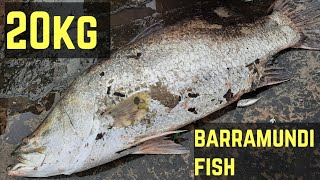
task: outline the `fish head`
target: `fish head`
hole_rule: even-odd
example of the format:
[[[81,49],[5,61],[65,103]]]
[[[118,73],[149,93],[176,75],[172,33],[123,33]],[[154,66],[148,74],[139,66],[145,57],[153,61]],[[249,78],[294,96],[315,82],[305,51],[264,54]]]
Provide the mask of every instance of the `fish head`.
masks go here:
[[[79,90],[74,90],[74,95],[70,90],[68,95],[58,103],[38,129],[23,141],[23,142],[12,154],[18,162],[14,165],[9,167],[8,174],[13,176],[36,177],[48,177],[63,174],[68,175],[77,172],[111,161],[126,154],[129,151],[118,153],[125,148],[131,147],[130,143],[132,136],[137,130],[133,128],[128,135],[128,128],[144,119],[148,110],[150,96],[144,92],[139,93],[132,96],[123,101],[104,113],[99,112],[99,104],[95,102],[94,92],[87,92]],[[102,148],[104,153],[101,153]]]
[[[17,164],[11,165],[7,168],[8,174],[8,175],[13,176],[18,176],[33,177],[34,171],[35,173],[38,169],[38,167],[41,167],[46,157],[46,155],[42,153],[34,151],[35,152],[23,153],[18,149],[12,153],[12,157],[13,155],[17,160],[19,162],[15,163]]]
[[[7,168],[8,174],[8,175],[13,176],[35,177],[39,176],[39,174],[43,174],[41,175],[46,176],[55,168],[53,166],[51,170],[49,167],[46,167],[46,163],[44,162],[48,161],[47,157],[48,151],[45,146],[39,146],[35,137],[34,137],[30,139],[29,138],[25,138],[21,144],[11,153],[11,155],[15,160],[15,164],[11,165]],[[48,169],[43,169],[46,168]]]
[[[13,176],[34,177],[46,177],[64,174],[72,174],[75,170],[77,165],[81,163],[87,157],[90,150],[89,148],[85,148],[85,144],[90,140],[94,141],[95,135],[90,135],[93,125],[92,117],[81,114],[78,116],[73,116],[67,113],[59,106],[54,109],[40,126],[29,136],[25,138],[21,144],[12,152],[13,159],[16,161],[14,165],[9,166],[7,170],[9,175]],[[69,119],[72,117],[74,118],[74,123]]]
[[[41,138],[35,136],[30,139],[25,137],[27,143],[24,142],[20,145],[12,152],[12,156],[15,161],[15,164],[9,166],[7,170],[8,171],[8,175],[12,176],[35,177],[47,177],[62,174],[66,174],[70,171],[72,167],[71,165],[75,163],[76,155],[71,152],[76,151],[78,146],[70,145],[70,147],[63,144],[65,141],[63,138],[55,140],[53,139],[47,144],[44,142],[48,142],[46,137],[39,137]],[[75,142],[79,142],[76,139]],[[47,135],[50,136],[50,134]]]

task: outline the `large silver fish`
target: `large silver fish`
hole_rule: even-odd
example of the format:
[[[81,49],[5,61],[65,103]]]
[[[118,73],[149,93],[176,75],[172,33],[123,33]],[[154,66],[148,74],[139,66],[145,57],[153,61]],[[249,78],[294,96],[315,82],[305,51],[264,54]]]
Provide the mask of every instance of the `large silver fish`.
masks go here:
[[[279,83],[287,79],[286,71],[274,65],[268,61],[274,54],[289,47],[311,49],[320,49],[320,3],[314,0],[303,0],[298,3],[290,1],[278,0],[274,5],[272,14],[252,24],[245,24],[227,28],[201,20],[185,21],[159,31],[132,44],[113,54],[109,60],[95,66],[76,80],[64,97],[55,107],[40,127],[21,144],[13,153],[20,162],[9,167],[8,174],[15,176],[44,177],[62,174],[70,174],[88,169],[111,161],[129,154],[178,154],[187,152],[187,150],[162,136],[177,132],[176,130],[224,107],[240,98],[242,94],[263,86]]]

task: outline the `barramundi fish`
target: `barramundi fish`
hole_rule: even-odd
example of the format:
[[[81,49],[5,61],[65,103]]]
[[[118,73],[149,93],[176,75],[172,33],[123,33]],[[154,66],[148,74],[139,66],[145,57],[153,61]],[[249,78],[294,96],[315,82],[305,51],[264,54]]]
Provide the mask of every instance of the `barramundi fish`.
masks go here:
[[[22,143],[12,154],[18,162],[8,167],[8,174],[14,176],[37,177],[45,177],[63,174],[68,175],[98,166],[130,154],[181,154],[189,151],[164,136],[181,131],[177,130],[210,114],[238,100],[243,94],[264,86],[280,83],[288,79],[288,72],[271,61],[273,55],[282,50],[289,48],[320,49],[320,3],[316,0],[301,0],[297,3],[290,0],[278,0],[272,5],[273,12],[268,16],[262,18],[253,23],[241,24],[230,27],[226,27],[198,19],[179,22],[139,39],[111,55],[109,59],[92,67],[75,81],[36,131],[24,139]]]

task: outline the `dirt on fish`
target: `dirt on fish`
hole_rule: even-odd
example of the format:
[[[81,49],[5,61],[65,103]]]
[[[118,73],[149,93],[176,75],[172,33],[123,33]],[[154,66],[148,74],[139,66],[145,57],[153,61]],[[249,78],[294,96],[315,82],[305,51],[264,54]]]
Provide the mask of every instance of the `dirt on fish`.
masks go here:
[[[150,94],[152,99],[158,100],[159,101],[164,105],[167,107],[172,108],[174,108],[179,102],[181,98],[181,97],[172,94],[168,91],[167,87],[162,85],[161,83],[157,83],[156,85],[152,86],[151,86],[150,90],[151,90]]]

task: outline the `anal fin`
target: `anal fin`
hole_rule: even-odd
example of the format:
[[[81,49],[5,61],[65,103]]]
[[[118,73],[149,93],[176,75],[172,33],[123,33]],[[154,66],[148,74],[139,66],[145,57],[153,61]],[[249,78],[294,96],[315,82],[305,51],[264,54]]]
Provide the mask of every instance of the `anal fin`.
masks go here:
[[[252,89],[256,89],[261,87],[279,84],[284,82],[289,81],[292,76],[291,72],[283,65],[277,63],[272,59],[266,60],[268,59],[263,59],[258,63],[254,63],[257,71],[259,75],[256,79],[253,84]]]
[[[279,67],[276,65],[272,64],[271,66],[267,67],[265,67],[263,73],[262,72],[262,76],[260,79],[260,86],[266,86],[278,84],[285,82],[290,80],[291,76],[291,73],[285,68]]]
[[[169,135],[174,134],[183,133],[181,132],[185,132],[188,130],[177,130],[175,131],[169,131],[153,135],[152,136],[142,137],[135,138],[135,140],[134,144],[136,145],[141,143],[144,142],[154,139],[155,139]]]
[[[189,152],[189,150],[181,145],[176,143],[173,141],[168,139],[167,135],[175,134],[187,131],[185,130],[177,130],[175,131],[171,131],[160,133],[154,135],[143,137],[137,137],[132,143],[130,148],[117,152],[117,153],[132,154],[184,154]]]

